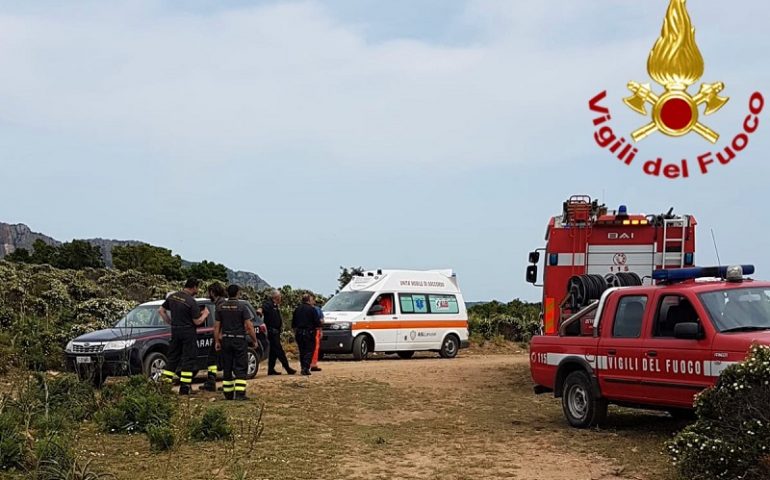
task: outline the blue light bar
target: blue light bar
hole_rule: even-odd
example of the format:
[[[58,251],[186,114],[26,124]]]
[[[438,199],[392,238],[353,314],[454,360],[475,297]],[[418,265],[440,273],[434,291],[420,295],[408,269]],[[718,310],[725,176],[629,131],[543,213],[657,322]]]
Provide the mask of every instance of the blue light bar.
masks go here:
[[[623,215],[627,215],[627,206],[625,205],[620,205],[618,209],[618,215],[625,216]]]
[[[725,278],[727,272],[728,266],[713,266],[711,267],[698,267],[688,268],[666,269],[655,270],[652,275],[653,279],[658,281],[671,282],[689,280],[704,277],[714,277]],[[754,273],[755,269],[753,265],[741,265],[744,275],[750,275]]]

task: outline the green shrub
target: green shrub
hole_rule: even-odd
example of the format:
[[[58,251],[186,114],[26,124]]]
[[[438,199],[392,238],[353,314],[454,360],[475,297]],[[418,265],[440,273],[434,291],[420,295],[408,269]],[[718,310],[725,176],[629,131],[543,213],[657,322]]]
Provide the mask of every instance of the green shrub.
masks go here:
[[[0,414],[0,470],[4,470],[17,469],[22,467],[24,460],[24,438],[22,434],[21,423],[20,418],[11,411],[5,409]]]
[[[50,410],[61,412],[71,419],[77,421],[83,420],[91,417],[97,411],[97,403],[94,388],[90,383],[80,380],[75,374],[67,373],[49,379],[40,374],[36,375],[36,396],[39,402],[47,404]]]
[[[39,469],[38,479],[45,480],[98,480],[115,479],[114,475],[107,473],[102,473],[95,471],[92,467],[92,460],[84,462],[76,461],[69,466],[61,465],[54,461],[48,462]]]
[[[753,346],[745,362],[730,367],[722,373],[716,385],[700,394],[695,401],[697,421],[680,432],[667,446],[669,453],[683,478],[695,480],[729,479],[758,480],[770,478],[770,377],[770,346]]]
[[[35,442],[34,452],[37,468],[42,474],[37,476],[43,480],[53,480],[57,477],[52,477],[45,474],[45,466],[54,464],[63,469],[68,470],[75,464],[75,456],[70,441],[64,435],[51,435],[39,438]]]
[[[106,406],[94,417],[106,433],[139,433],[146,432],[149,426],[165,426],[169,424],[175,410],[176,403],[168,387],[154,382],[140,374],[129,378],[126,382],[108,386],[104,389],[103,396]]]
[[[152,451],[164,451],[170,449],[174,446],[176,438],[173,429],[167,425],[160,426],[152,425],[147,428],[146,433]]]
[[[200,418],[193,419],[190,424],[190,430],[189,435],[193,440],[204,441],[229,439],[232,438],[233,431],[223,407],[208,407]]]

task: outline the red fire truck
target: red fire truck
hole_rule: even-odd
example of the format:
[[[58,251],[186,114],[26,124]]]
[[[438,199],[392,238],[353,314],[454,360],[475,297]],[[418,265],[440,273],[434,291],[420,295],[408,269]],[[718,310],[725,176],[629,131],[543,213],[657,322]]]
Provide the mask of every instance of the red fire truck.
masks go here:
[[[542,309],[542,327],[544,335],[556,335],[562,321],[596,299],[609,287],[650,284],[653,270],[692,266],[694,262],[696,219],[690,215],[674,215],[672,209],[661,215],[630,214],[623,204],[615,211],[611,211],[604,205],[586,195],[574,195],[564,202],[562,214],[551,218],[545,234],[546,246],[530,253],[526,275],[527,281],[543,288]],[[540,252],[544,252],[542,283],[538,284],[538,264],[541,258]],[[589,333],[593,325],[587,324],[582,327]]]

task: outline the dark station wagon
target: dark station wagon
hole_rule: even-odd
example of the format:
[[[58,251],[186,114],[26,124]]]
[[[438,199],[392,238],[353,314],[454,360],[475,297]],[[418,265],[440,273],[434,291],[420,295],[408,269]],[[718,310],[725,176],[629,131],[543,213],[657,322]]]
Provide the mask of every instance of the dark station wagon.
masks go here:
[[[158,381],[167,361],[167,354],[172,330],[163,320],[158,311],[164,301],[154,301],[139,305],[129,312],[111,328],[97,331],[82,335],[70,341],[65,348],[68,367],[76,372],[83,379],[89,379],[97,386],[101,386],[107,377],[143,374]],[[214,320],[216,313],[216,306],[209,299],[196,299],[200,307],[207,307],[210,313],[204,325],[197,328],[198,358],[195,374],[199,371],[206,372],[208,365],[208,355],[213,339]],[[248,379],[255,378],[261,362],[267,357],[269,346],[263,321],[248,302],[242,301],[246,304],[253,317],[258,341],[257,345],[251,345],[248,352]]]

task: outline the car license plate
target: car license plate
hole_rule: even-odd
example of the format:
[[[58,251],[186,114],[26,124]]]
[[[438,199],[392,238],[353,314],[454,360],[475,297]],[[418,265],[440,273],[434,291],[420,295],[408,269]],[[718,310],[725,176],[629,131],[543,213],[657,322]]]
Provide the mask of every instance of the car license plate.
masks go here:
[[[76,357],[76,360],[77,364],[83,364],[92,363],[92,361],[91,357],[85,356],[78,356],[80,357]]]

